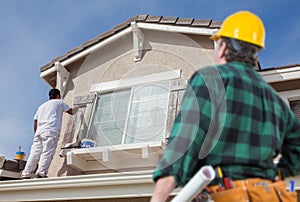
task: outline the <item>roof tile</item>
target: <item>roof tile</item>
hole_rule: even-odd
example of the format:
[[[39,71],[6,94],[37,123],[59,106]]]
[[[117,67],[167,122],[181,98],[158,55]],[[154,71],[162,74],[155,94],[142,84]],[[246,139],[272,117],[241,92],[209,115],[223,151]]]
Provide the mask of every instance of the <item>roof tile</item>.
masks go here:
[[[92,39],[83,43],[82,46],[83,47],[91,46],[92,45],[98,42],[100,39],[99,37],[96,37]]]
[[[192,24],[191,26],[204,27],[208,27],[210,24],[212,20],[203,20],[195,19]]]
[[[138,15],[136,18],[136,20],[137,22],[146,21],[146,20],[148,16],[149,15]]]
[[[191,25],[194,20],[193,18],[179,18],[176,23],[176,25]]]
[[[222,21],[212,21],[210,25],[211,28],[220,28],[222,24]]]
[[[127,26],[128,24],[128,22],[123,22],[125,23],[122,23],[114,27],[113,28],[114,32],[117,32],[121,30]]]
[[[163,16],[148,16],[146,20],[146,22],[160,22],[160,21],[162,17]]]
[[[179,17],[167,17],[163,16],[160,22],[160,23],[167,24],[175,24],[178,18]]]
[[[104,39],[110,36],[114,33],[114,30],[109,30],[99,35],[98,36],[99,39]]]
[[[263,71],[261,72],[265,71],[274,70],[283,69],[287,68],[300,67],[300,63],[296,64],[298,63],[294,64],[292,64],[281,66],[272,67],[268,68],[260,69],[260,71]]]
[[[52,61],[44,65],[39,69],[42,71],[47,70],[49,68],[53,65],[53,62]]]
[[[77,46],[79,47],[76,47],[68,51],[67,53],[69,56],[78,52],[83,49],[82,46]]]
[[[68,54],[66,53],[64,54],[59,56],[53,59],[52,62],[53,64],[58,61],[60,61],[67,58]]]
[[[131,23],[132,22],[138,21],[137,20],[138,16],[133,16],[135,17],[132,17],[128,19],[123,23],[126,24],[127,24],[127,25]]]

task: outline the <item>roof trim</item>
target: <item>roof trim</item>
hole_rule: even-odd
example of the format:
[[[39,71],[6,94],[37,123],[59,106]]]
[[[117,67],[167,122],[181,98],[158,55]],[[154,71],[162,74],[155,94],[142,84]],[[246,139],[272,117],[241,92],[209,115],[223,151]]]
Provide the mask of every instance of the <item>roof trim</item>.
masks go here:
[[[265,69],[263,70],[265,71],[258,71],[265,80],[268,83],[280,82],[285,81],[299,79],[300,77],[300,65],[291,65],[287,66],[283,66],[279,68]]]
[[[279,66],[267,68],[261,69],[260,68],[259,72],[263,72],[267,71],[278,70],[283,69],[296,67],[300,67],[300,64],[288,64],[290,65]]]
[[[53,66],[54,66],[55,62],[59,62],[63,64],[66,63],[65,61],[75,55],[85,51],[95,45],[116,34],[125,30],[131,27],[131,23],[134,22],[140,23],[141,22],[161,25],[176,26],[181,30],[180,27],[202,28],[202,31],[204,28],[209,29],[213,29],[220,28],[222,21],[204,20],[200,20],[192,18],[181,18],[175,17],[157,16],[141,15],[137,15],[137,16],[130,18],[126,21],[101,34],[94,38],[86,42],[62,55],[55,58],[50,62],[40,68],[41,72],[45,71]]]
[[[111,198],[124,198],[147,197],[151,197],[154,187],[154,183],[152,179],[152,171],[147,171],[125,172],[106,174],[99,174],[87,175],[46,178],[24,180],[2,181],[0,183],[0,193],[1,201],[18,201],[22,198],[22,201],[38,201],[69,200]],[[172,195],[177,194],[179,190],[175,190]]]
[[[175,32],[193,34],[211,35],[214,34],[218,29],[216,28],[212,29],[208,29],[204,27],[188,27],[180,26],[168,25],[152,23],[147,23],[139,22],[138,21],[137,26],[142,29],[147,29],[160,31]]]
[[[42,77],[50,72],[54,71],[49,69],[54,66],[55,62],[59,62],[64,65],[71,61],[70,58],[77,54],[80,54],[79,58],[87,52],[88,52],[88,49],[95,45],[116,34],[130,28],[132,22],[136,22],[138,24],[146,29],[152,26],[152,28],[159,27],[163,29],[177,29],[173,27],[177,27],[178,31],[179,32],[185,29],[187,30],[186,33],[194,33],[192,30],[199,30],[195,32],[197,33],[202,29],[204,35],[204,30],[209,29],[218,29],[221,27],[222,21],[217,21],[206,19],[208,20],[202,19],[173,17],[163,16],[137,15],[133,17],[105,32],[92,39],[87,41],[80,45],[70,50],[66,53],[55,58],[50,62],[40,68],[40,72],[45,72],[40,76]],[[267,68],[262,69],[258,72],[265,72],[279,69],[283,69],[298,66],[300,66],[300,64],[293,64],[289,65]],[[160,26],[164,24],[166,26]],[[167,25],[170,28],[166,28]],[[192,29],[197,28],[199,29]],[[186,28],[191,28],[187,29]]]

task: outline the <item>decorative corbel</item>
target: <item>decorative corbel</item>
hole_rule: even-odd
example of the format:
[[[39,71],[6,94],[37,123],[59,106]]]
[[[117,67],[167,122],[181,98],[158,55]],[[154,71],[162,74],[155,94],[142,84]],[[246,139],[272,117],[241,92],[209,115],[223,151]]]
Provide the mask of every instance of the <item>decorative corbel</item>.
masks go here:
[[[144,40],[144,34],[140,28],[138,27],[136,22],[132,22],[131,24],[133,35],[133,43],[134,59],[135,63],[136,61],[140,61],[142,57],[142,53]]]
[[[56,62],[55,65],[55,70],[57,71],[56,88],[60,90],[61,91],[61,95],[63,96],[67,85],[68,79],[70,74],[67,69],[64,68],[64,67],[60,62]]]

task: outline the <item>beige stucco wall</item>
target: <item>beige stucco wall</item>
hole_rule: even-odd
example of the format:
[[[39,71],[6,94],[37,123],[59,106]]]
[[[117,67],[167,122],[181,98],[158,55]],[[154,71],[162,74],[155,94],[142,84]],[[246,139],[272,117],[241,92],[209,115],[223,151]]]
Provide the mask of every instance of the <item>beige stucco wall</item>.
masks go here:
[[[68,67],[72,73],[72,81],[68,85],[68,91],[72,90],[74,95],[85,95],[89,92],[91,85],[96,83],[115,80],[140,75],[172,70],[173,69],[183,69],[183,78],[189,78],[192,73],[201,66],[212,64],[213,41],[208,40],[208,37],[198,37],[191,35],[188,36],[176,33],[161,32],[155,31],[144,31],[145,39],[142,60],[134,63],[133,56],[133,48],[132,35],[130,34],[124,37],[120,40],[114,42],[105,47],[102,48],[87,56],[80,66],[77,65],[76,69],[72,67]]]
[[[163,32],[147,30],[143,30],[144,34],[144,47],[141,61],[134,62],[132,33],[108,45],[97,50],[91,54],[66,67],[70,71],[70,75],[64,99],[68,104],[72,105],[73,98],[76,96],[88,95],[92,84],[101,82],[117,80],[142,75],[173,70],[182,70],[182,78],[188,79],[196,69],[207,65],[212,64],[213,44],[206,36],[186,35],[175,33]],[[59,142],[55,156],[49,170],[49,176],[57,176],[66,175],[66,163],[64,158],[59,157],[60,148],[69,115],[64,115],[61,136],[61,141]]]

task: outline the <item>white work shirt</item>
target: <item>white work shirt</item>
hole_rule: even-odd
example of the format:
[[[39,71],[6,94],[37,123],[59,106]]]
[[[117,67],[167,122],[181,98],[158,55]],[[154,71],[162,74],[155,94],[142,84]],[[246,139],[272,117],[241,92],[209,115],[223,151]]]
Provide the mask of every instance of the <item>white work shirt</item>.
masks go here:
[[[59,135],[61,127],[62,122],[62,118],[63,112],[65,112],[72,108],[67,105],[67,104],[60,99],[52,99],[42,104],[38,109],[34,117],[34,120],[37,120],[37,129],[35,135],[38,135],[43,133],[47,131],[51,131],[56,133]]]

